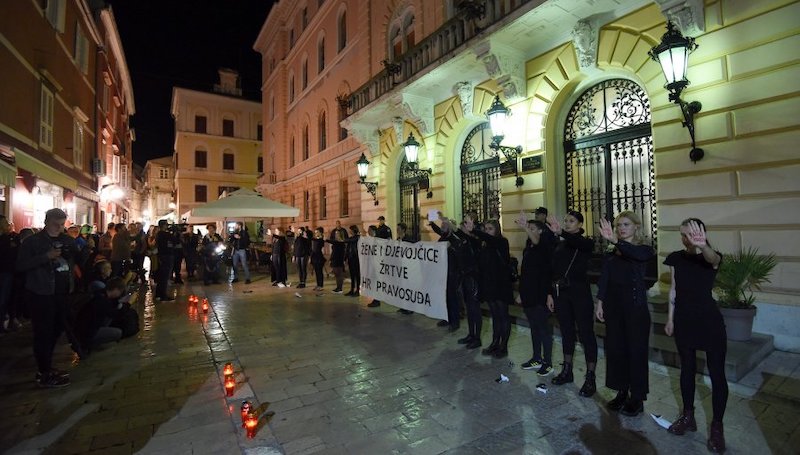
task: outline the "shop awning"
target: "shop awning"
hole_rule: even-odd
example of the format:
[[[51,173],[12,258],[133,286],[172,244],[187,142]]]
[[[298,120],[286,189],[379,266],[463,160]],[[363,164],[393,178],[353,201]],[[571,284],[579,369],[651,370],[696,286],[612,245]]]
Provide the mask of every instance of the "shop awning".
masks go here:
[[[15,183],[16,175],[17,171],[15,167],[9,164],[2,160],[0,160],[0,185],[4,185],[11,188],[15,187]]]
[[[19,150],[15,150],[15,158],[17,166],[30,172],[40,178],[48,182],[62,187],[67,189],[74,190],[77,188],[77,181],[73,178],[69,177],[52,167],[34,158]]]

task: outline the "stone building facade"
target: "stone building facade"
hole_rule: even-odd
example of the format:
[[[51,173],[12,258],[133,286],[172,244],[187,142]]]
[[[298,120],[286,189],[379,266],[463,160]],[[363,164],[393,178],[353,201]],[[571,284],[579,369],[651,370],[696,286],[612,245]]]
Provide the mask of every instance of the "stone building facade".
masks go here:
[[[432,238],[422,218],[433,208],[457,219],[474,210],[483,218],[499,216],[513,253],[520,256],[525,236],[514,224],[520,213],[543,205],[561,216],[571,207],[585,213],[587,234],[599,238],[595,223],[626,209],[638,211],[661,260],[670,252],[681,248],[679,225],[688,216],[705,220],[714,246],[726,254],[748,246],[776,254],[779,264],[757,299],[759,308],[754,330],[773,335],[778,349],[800,350],[800,338],[795,327],[800,315],[800,243],[798,236],[800,198],[800,157],[794,147],[799,134],[798,59],[798,1],[737,2],[724,0],[590,1],[549,2],[517,0],[459,1],[379,0],[367,1],[280,2],[273,7],[254,46],[263,56],[263,100],[265,129],[263,189],[274,198],[301,208],[302,223],[327,226],[340,217],[347,224],[370,225],[382,213],[392,227],[400,220],[420,224],[420,238]],[[698,44],[688,63],[689,86],[681,98],[703,104],[695,119],[696,144],[706,155],[696,162],[689,158],[692,142],[680,109],[669,100],[661,67],[647,55],[665,33],[668,19]],[[511,110],[511,124],[501,144],[522,149],[521,156],[512,159],[491,150],[486,114],[496,96]],[[419,167],[433,171],[424,180],[409,172],[402,145],[411,134],[420,142]],[[355,162],[363,152],[371,163],[367,180],[377,182],[377,205],[358,183]],[[659,264],[662,290],[668,281],[665,267]],[[347,216],[335,210],[346,200]]]

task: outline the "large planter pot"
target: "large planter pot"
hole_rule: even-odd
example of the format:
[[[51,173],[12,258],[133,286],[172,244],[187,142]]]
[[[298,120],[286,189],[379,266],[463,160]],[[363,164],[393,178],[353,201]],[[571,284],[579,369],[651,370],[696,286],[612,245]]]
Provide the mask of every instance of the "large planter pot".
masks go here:
[[[745,309],[721,308],[720,309],[726,327],[727,339],[733,341],[750,341],[752,334],[753,321],[756,314],[756,307]]]

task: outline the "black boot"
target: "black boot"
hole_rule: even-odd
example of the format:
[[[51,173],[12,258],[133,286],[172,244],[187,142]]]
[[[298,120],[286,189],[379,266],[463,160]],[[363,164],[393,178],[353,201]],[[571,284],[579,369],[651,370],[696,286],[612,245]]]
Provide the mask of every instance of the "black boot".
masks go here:
[[[499,338],[493,338],[492,342],[487,348],[483,349],[481,353],[486,356],[492,356],[497,349],[499,344]]]
[[[504,358],[508,356],[507,344],[508,344],[508,337],[504,337],[500,339],[497,347],[493,353],[493,357],[499,359]]]
[[[562,369],[560,373],[551,380],[552,384],[557,385],[561,385],[574,382],[574,379],[572,371],[572,364],[568,362],[564,362],[562,365]]]
[[[609,401],[606,405],[607,408],[613,411],[620,411],[625,404],[628,398],[628,394],[627,390],[623,390],[618,392],[615,398]]]
[[[596,384],[594,371],[589,370],[586,375],[584,384],[580,390],[579,394],[584,397],[590,397],[594,395],[596,391]]]
[[[474,335],[470,334],[466,336],[457,340],[458,344],[469,344],[474,339]]]
[[[636,416],[644,411],[643,406],[643,400],[632,397],[630,397],[626,402],[621,411],[622,414],[624,415],[633,417]]]

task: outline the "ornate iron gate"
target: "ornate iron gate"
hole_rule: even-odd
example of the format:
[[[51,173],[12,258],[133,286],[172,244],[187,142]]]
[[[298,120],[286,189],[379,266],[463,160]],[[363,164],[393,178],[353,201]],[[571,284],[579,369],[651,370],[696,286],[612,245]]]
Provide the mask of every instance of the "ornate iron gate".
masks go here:
[[[414,172],[404,157],[400,169],[399,181],[400,195],[400,221],[406,224],[408,228],[408,234],[416,241],[420,241],[420,224],[419,195],[420,189],[429,189],[429,181],[427,177],[420,177],[418,173]]]
[[[624,79],[614,79],[604,81],[588,89],[573,105],[567,118],[565,129],[565,147],[567,206],[582,213],[585,217],[584,228],[595,240],[596,253],[600,254],[606,246],[596,228],[600,218],[610,219],[621,211],[629,210],[638,214],[642,220],[642,230],[655,249],[657,240],[657,227],[653,151],[650,108],[649,100],[644,90],[632,81]]]
[[[460,169],[462,180],[462,213],[465,215],[471,212],[477,213],[478,221],[484,221],[490,219],[499,219],[501,203],[500,174],[500,163],[497,152],[488,147],[492,140],[490,127],[488,122],[484,122],[473,129],[467,136],[462,148]]]

